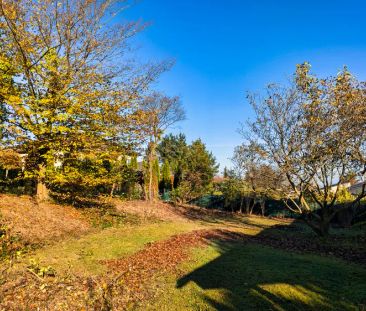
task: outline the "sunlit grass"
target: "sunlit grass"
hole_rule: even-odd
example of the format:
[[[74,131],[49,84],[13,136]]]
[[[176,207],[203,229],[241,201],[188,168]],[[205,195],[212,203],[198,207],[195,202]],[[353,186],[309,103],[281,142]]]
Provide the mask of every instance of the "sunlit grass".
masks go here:
[[[194,230],[200,228],[192,223],[183,222],[179,223],[163,222],[165,223],[142,224],[134,226],[128,226],[117,228],[110,228],[94,233],[86,235],[78,239],[69,239],[47,247],[40,249],[29,256],[39,261],[42,266],[52,266],[56,271],[64,273],[66,272],[79,273],[86,275],[91,274],[97,274],[105,271],[105,266],[99,261],[104,260],[119,258],[132,254],[143,248],[146,244],[167,238],[172,235]],[[24,258],[23,262],[29,259]]]
[[[170,276],[160,282],[164,285],[160,291],[159,298],[144,309],[156,310],[157,306],[162,310],[309,310],[359,310],[359,307],[366,304],[366,269],[337,260],[311,255],[300,255],[257,245],[239,245],[231,246],[217,245],[195,250],[192,255],[192,260],[182,265],[183,277]]]
[[[56,244],[49,245],[37,250],[34,253],[28,254],[22,259],[21,265],[26,265],[31,258],[39,262],[41,266],[50,266],[60,273],[74,273],[88,275],[99,274],[106,271],[106,267],[100,261],[124,257],[132,254],[145,247],[146,244],[168,238],[172,235],[200,229],[212,229],[216,228],[225,229],[230,229],[250,235],[255,235],[259,233],[264,229],[280,222],[260,217],[247,217],[243,216],[235,220],[235,223],[231,222],[229,218],[218,223],[179,221],[172,222],[144,223],[133,225],[127,225],[112,227],[92,233],[87,234],[79,238],[71,238],[60,241]]]
[[[194,249],[190,259],[181,265],[182,272],[178,275],[158,276],[150,281],[149,287],[153,288],[157,296],[153,299],[141,302],[141,310],[297,310],[357,310],[366,304],[366,269],[340,260],[312,255],[302,255],[254,244],[231,244],[227,242],[217,242],[210,246]],[[260,234],[278,236],[291,234],[316,239],[313,233],[301,223],[290,223],[275,219],[256,217],[236,216],[215,222],[207,221],[176,221],[144,222],[137,224],[120,225],[102,230],[98,229],[79,238],[70,238],[42,248],[25,256],[20,265],[25,265],[33,257],[43,266],[51,266],[60,276],[69,273],[83,275],[95,275],[107,272],[106,266],[100,261],[125,257],[135,253],[144,248],[147,244],[166,239],[173,235],[201,229],[226,229],[254,236]],[[345,236],[345,241],[337,240],[340,244],[349,243],[353,248],[358,246],[351,236]],[[334,243],[334,240],[324,241],[324,243]]]

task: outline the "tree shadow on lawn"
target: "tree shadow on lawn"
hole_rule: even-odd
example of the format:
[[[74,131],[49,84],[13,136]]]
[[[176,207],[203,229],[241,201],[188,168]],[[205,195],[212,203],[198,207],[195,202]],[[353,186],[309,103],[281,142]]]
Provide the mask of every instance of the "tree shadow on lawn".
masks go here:
[[[205,292],[201,298],[214,309],[221,310],[365,310],[366,300],[366,269],[346,262],[309,254],[305,255],[291,253],[287,251],[251,243],[235,243],[215,241],[214,246],[220,253],[219,257],[182,277],[177,281],[176,288],[182,288],[190,282],[195,282],[202,290],[220,290],[219,298],[211,291]]]

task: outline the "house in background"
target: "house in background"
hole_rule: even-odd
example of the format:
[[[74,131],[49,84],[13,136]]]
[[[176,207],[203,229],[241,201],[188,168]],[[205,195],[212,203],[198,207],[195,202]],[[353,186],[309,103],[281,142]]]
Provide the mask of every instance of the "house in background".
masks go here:
[[[354,195],[359,195],[362,191],[363,187],[366,183],[366,181],[361,181],[359,182],[358,182],[352,185],[348,188],[349,192]]]
[[[349,182],[345,183],[343,183],[339,185],[339,189],[345,188],[348,189],[351,187],[351,183]],[[337,190],[338,185],[337,184],[333,184],[335,185],[330,186],[330,191],[331,193],[335,193]]]

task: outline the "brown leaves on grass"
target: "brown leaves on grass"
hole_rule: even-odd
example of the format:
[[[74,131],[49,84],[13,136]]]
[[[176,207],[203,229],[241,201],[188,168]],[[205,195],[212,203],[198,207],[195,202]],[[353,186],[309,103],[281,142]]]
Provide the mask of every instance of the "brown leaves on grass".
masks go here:
[[[91,278],[72,276],[40,277],[28,272],[9,273],[6,278],[6,282],[0,285],[0,310],[33,310],[38,308],[44,310],[79,310],[85,308],[85,310],[122,310],[129,309],[141,301],[152,297],[156,292],[152,280],[167,273],[175,272],[179,264],[189,258],[189,250],[193,247],[203,245],[217,239],[236,239],[235,234],[219,230],[201,230],[171,237],[170,239],[149,244],[142,250],[129,257],[117,260],[111,260],[103,262],[109,267],[108,272],[102,276]]]
[[[167,240],[149,244],[144,249],[129,257],[117,260],[103,261],[109,268],[113,275],[121,275],[113,288],[113,293],[111,294],[112,304],[118,308],[130,305],[152,296],[154,292],[154,288],[149,290],[149,284],[153,278],[175,271],[180,263],[184,262],[189,256],[189,250],[193,247],[203,245],[209,241],[215,239],[223,238],[223,234],[218,230],[201,230],[184,234],[176,235]]]
[[[158,284],[157,280],[167,274],[179,274],[179,265],[189,259],[190,250],[194,247],[203,246],[213,242],[219,244],[223,251],[232,242],[245,243],[249,242],[273,247],[299,253],[311,253],[341,258],[345,260],[361,263],[365,263],[365,249],[361,248],[350,251],[335,240],[330,243],[325,243],[314,238],[281,233],[282,228],[269,228],[254,236],[227,230],[200,230],[173,236],[166,240],[147,244],[145,248],[128,257],[122,259],[102,261],[108,268],[108,273],[94,278],[84,278],[73,276],[61,276],[40,278],[28,273],[18,276],[10,275],[6,283],[0,284],[0,309],[13,310],[41,309],[46,310],[83,310],[122,310],[131,309],[153,298],[158,292]]]

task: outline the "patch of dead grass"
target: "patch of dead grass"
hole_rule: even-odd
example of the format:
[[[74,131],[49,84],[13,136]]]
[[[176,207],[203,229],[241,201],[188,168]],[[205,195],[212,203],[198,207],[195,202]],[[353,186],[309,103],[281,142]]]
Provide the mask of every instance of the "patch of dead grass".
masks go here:
[[[37,204],[33,197],[25,196],[0,195],[0,213],[5,224],[7,224],[12,234],[20,235],[25,242],[32,243],[40,243],[52,240],[58,240],[66,236],[78,236],[90,230],[91,227],[86,218],[82,216],[78,210],[70,206],[66,206],[49,203],[43,203]]]

